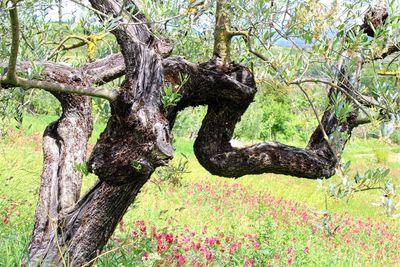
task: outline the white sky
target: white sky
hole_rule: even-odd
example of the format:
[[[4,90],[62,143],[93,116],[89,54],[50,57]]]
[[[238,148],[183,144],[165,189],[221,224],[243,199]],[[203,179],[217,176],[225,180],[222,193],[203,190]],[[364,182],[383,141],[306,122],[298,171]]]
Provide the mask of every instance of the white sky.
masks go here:
[[[62,17],[63,21],[71,19],[74,17],[79,18],[83,16],[84,12],[84,8],[68,0],[62,0],[62,13],[63,13]],[[59,17],[58,11],[58,7],[56,4],[49,12],[47,16],[48,19],[54,21],[58,21]]]
[[[80,6],[79,6],[71,1],[67,0],[62,0],[63,11],[63,15],[62,17],[64,21],[67,20],[71,19],[74,17],[79,18],[83,16],[84,12],[84,8]],[[58,16],[58,7],[54,5],[54,8],[50,10],[48,15],[47,16],[48,19],[54,21],[58,21],[59,17]],[[328,5],[334,1],[332,0],[321,0],[321,2],[327,5]],[[84,0],[83,3],[90,5],[86,0]],[[338,4],[339,3],[343,0],[337,0]]]

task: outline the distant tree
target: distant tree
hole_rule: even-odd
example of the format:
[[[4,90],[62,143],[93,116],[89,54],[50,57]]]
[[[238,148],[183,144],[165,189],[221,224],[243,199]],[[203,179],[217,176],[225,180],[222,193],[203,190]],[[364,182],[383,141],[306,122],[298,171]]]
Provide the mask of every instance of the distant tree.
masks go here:
[[[380,3],[373,7],[365,7],[365,1],[342,2],[343,10],[335,2],[327,7],[317,0],[297,1],[236,0],[198,1],[174,1],[174,5],[166,6],[165,1],[109,0],[89,0],[91,6],[86,8],[97,14],[104,27],[88,36],[70,36],[68,40],[49,49],[48,40],[58,31],[52,23],[44,24],[46,37],[42,40],[26,39],[28,32],[41,25],[28,20],[20,22],[17,10],[21,10],[22,16],[35,20],[36,14],[29,9],[40,2],[10,0],[1,2],[3,51],[11,43],[8,64],[2,64],[1,87],[6,91],[13,87],[42,89],[52,93],[62,105],[62,116],[46,128],[43,137],[44,163],[34,229],[24,264],[45,266],[62,265],[80,266],[86,263],[90,264],[109,239],[119,221],[156,168],[167,164],[173,155],[171,130],[179,111],[192,106],[207,105],[208,109],[194,144],[195,155],[202,166],[213,174],[226,177],[238,177],[248,174],[275,173],[313,179],[331,177],[341,167],[340,156],[354,128],[360,125],[386,116],[396,105],[388,96],[393,87],[374,95],[363,95],[362,74],[363,67],[372,62],[399,52],[397,29],[399,18],[392,0],[390,6]],[[306,95],[319,123],[304,149],[273,142],[262,143],[242,148],[233,148],[230,143],[235,127],[257,92],[255,77],[257,72],[288,86],[293,85]],[[93,127],[91,97],[100,97],[110,102],[111,116],[87,161],[86,146]],[[302,84],[307,82],[329,85],[327,107],[320,117]],[[110,31],[118,41],[120,52],[95,60],[96,42]],[[79,48],[86,48],[90,62],[74,67],[61,63],[64,52]],[[178,52],[204,51],[196,56],[200,61],[210,54],[210,59],[203,63],[192,63],[181,57],[170,57],[174,43],[166,37],[175,38]],[[80,197],[82,175],[85,171],[97,175],[99,180],[84,196]],[[319,63],[324,73],[316,77],[308,77],[308,67],[311,62]],[[123,75],[124,79],[119,89],[107,89],[102,86]],[[274,44],[294,46],[290,51],[283,49],[274,55],[270,52],[278,49]],[[365,20],[358,26],[356,22],[363,15]],[[5,18],[5,12],[9,13],[10,25]],[[363,8],[367,11],[364,15],[357,11]],[[209,41],[214,41],[213,49],[209,48]],[[374,115],[377,106],[381,111]],[[25,26],[31,22],[32,29]]]

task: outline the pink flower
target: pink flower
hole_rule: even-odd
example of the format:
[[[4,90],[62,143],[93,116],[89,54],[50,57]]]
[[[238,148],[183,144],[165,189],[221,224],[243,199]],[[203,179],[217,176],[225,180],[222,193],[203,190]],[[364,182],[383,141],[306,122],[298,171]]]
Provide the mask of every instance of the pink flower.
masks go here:
[[[204,236],[207,232],[207,226],[204,226],[203,231],[202,229],[202,233]]]
[[[177,260],[178,261],[177,266],[183,266],[185,264],[186,260],[186,258],[181,254],[177,253],[175,256]]]
[[[307,245],[304,249],[304,253],[307,254],[309,253],[309,248]]]
[[[8,216],[4,216],[3,219],[4,224],[8,224],[9,222],[9,217]]]
[[[229,253],[231,254],[235,253],[239,247],[239,245],[235,243],[233,245],[232,243]]]
[[[135,226],[144,226],[145,224],[144,220],[139,220],[138,221],[137,220],[135,224],[137,225]]]
[[[207,249],[204,249],[203,254],[207,260],[208,261],[212,261],[213,259],[213,255],[211,251]]]
[[[170,244],[173,242],[173,235],[171,234],[166,234],[165,237],[166,242]]]

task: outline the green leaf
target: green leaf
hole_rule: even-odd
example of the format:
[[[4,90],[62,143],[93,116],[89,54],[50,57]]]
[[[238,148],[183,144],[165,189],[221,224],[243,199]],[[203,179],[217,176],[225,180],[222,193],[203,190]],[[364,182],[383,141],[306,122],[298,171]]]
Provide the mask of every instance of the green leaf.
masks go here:
[[[135,170],[139,172],[142,168],[142,166],[140,162],[136,160],[133,160],[131,163],[131,165]]]
[[[90,173],[89,172],[87,168],[87,164],[85,163],[80,163],[75,166],[75,170],[81,173],[86,176]]]

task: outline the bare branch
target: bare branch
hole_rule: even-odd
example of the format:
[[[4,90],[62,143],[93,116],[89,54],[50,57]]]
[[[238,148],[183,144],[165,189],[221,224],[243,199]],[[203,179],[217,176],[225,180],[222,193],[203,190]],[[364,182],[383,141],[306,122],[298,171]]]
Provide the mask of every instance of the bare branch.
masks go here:
[[[80,69],[82,71],[83,75],[87,77],[93,84],[100,85],[107,83],[115,79],[120,77],[125,74],[125,66],[124,59],[121,53],[116,53],[101,59],[99,59],[89,63],[83,64]]]
[[[77,70],[64,64],[50,62],[40,63],[44,70],[40,77],[44,80],[34,80],[18,77],[17,76],[15,82],[10,82],[5,76],[0,80],[0,84],[2,88],[15,87],[20,87],[27,90],[30,89],[42,89],[50,92],[65,93],[69,93],[81,95],[94,96],[106,99],[107,100],[112,101],[118,96],[118,91],[101,88],[97,88],[90,86],[91,80],[81,72],[83,70]],[[31,62],[18,62],[15,69],[22,72],[28,72],[32,67]],[[75,82],[80,82],[80,86]]]
[[[229,31],[229,33],[231,37],[236,36],[242,36],[246,37],[250,34],[246,31]]]
[[[118,94],[116,90],[111,90],[100,88],[89,87],[79,86],[73,86],[66,84],[55,83],[43,81],[34,80],[30,80],[18,77],[15,86],[21,87],[25,89],[32,89],[34,88],[39,89],[43,89],[47,91],[61,93],[71,93],[81,95],[93,96],[103,98],[107,100],[112,101],[116,98]]]
[[[78,0],[69,0],[74,3],[90,10],[96,14],[97,14],[103,17],[107,17],[110,16],[105,13],[101,12],[101,11],[94,8],[90,6],[86,5],[80,1]]]
[[[7,80],[12,83],[16,81],[17,78],[16,73],[16,66],[19,48],[20,40],[20,33],[18,16],[17,7],[17,2],[14,0],[13,3],[13,7],[9,9],[10,19],[11,25],[12,41],[11,48],[11,52],[9,60],[7,76]]]

